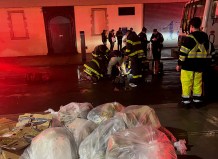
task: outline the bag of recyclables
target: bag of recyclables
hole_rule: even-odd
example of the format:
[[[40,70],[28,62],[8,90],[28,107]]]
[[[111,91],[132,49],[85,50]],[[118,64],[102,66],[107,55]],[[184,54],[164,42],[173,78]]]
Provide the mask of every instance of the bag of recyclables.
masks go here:
[[[117,102],[113,102],[109,103],[106,103],[98,106],[92,109],[88,114],[87,118],[92,121],[96,123],[96,124],[100,124],[103,121],[105,121],[113,117],[114,117],[115,113],[117,112],[121,112],[125,107],[119,103]]]
[[[106,159],[176,159],[177,157],[175,150],[172,144],[169,140],[166,135],[157,129],[151,126],[139,126],[139,127],[128,129],[121,131],[115,133],[110,136],[106,153]]]
[[[144,105],[132,105],[127,107],[122,111],[122,115],[124,120],[127,125],[128,128],[132,128],[137,126],[146,125],[151,125],[156,128],[160,128],[161,126],[160,122],[155,112],[151,107]]]
[[[31,144],[24,152],[21,156],[20,159],[69,159],[78,159],[78,153],[77,146],[74,139],[73,135],[66,128],[62,127],[56,127],[54,128],[50,128],[45,130],[33,139]]]
[[[87,136],[89,136],[92,132],[97,126],[98,125],[93,122],[86,119],[76,118],[74,121],[66,126],[73,135],[75,139],[75,141],[77,145],[78,148],[80,144]]]
[[[118,131],[120,131],[126,129],[125,123],[124,122],[122,118],[119,118],[115,117],[101,123],[89,136],[84,139],[80,145],[79,149],[79,153],[80,159],[105,159],[105,155],[108,143],[108,140],[111,135]]]
[[[93,107],[91,103],[78,103],[72,102],[64,106],[61,106],[59,111],[58,112],[59,121],[64,124],[66,125],[70,123],[77,118],[80,118],[87,119],[87,115],[89,112]]]

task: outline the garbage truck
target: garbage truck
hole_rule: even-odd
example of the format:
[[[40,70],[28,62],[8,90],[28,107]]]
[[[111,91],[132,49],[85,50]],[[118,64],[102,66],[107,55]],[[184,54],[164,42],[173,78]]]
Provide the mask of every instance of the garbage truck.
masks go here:
[[[178,39],[178,47],[180,47],[182,42],[187,34],[189,34],[189,21],[194,17],[200,17],[202,20],[202,24],[201,29],[209,35],[209,39],[214,45],[217,51],[218,47],[218,0],[191,0],[185,4],[182,14],[181,22],[180,25],[180,29]],[[179,53],[177,49],[176,50],[172,50],[172,56],[174,57],[178,57]]]

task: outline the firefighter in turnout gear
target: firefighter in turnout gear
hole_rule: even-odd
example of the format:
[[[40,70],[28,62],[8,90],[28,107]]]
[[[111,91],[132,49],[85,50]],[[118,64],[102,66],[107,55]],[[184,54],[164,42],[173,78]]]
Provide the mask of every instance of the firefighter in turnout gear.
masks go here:
[[[109,53],[109,49],[104,45],[97,45],[92,53],[93,59],[89,62],[86,64],[84,64],[84,68],[83,72],[85,73],[85,76],[89,76],[88,80],[90,77],[93,82],[96,82],[102,78],[106,76],[107,72],[107,66],[109,61],[108,57]]]
[[[197,17],[195,17],[190,20],[190,33],[185,39],[181,46],[180,51],[179,59],[178,62],[178,66],[177,64],[176,69],[178,72],[181,68],[181,73],[182,95],[182,99],[181,103],[188,108],[190,107],[191,101],[192,100],[196,107],[200,106],[202,103],[202,75],[206,68],[207,68],[208,60],[208,54],[209,44],[208,35],[200,30],[201,23],[201,19]]]
[[[131,69],[130,73],[132,74],[132,78],[130,79],[130,83],[137,85],[137,83],[142,82],[142,64],[142,60],[144,60],[146,58],[142,47],[141,42],[137,34],[133,31],[130,31],[130,29],[127,33],[126,48],[125,55],[129,57],[130,65],[130,69]]]

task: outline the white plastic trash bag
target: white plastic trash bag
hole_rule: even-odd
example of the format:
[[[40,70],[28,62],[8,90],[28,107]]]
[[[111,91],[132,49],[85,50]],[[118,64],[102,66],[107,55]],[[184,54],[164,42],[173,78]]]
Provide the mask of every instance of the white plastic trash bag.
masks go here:
[[[91,134],[93,130],[97,127],[97,123],[96,125],[94,122],[84,119],[78,118],[77,117],[74,121],[66,126],[70,131],[73,135],[75,139],[75,141],[77,145],[78,148],[80,144],[88,135],[90,135]]]
[[[88,113],[93,107],[91,103],[78,103],[72,102],[64,106],[61,106],[59,111],[58,112],[59,120],[65,124],[66,125],[70,123],[75,119],[78,117],[80,118],[87,119],[87,115]]]
[[[111,103],[106,103],[98,106],[91,110],[88,114],[87,118],[92,121],[96,123],[96,124],[100,124],[102,121],[106,121],[106,120],[111,118],[114,117],[115,113],[117,112],[121,112],[125,107],[119,103],[117,102],[113,102]]]
[[[151,126],[140,126],[138,127],[124,130],[124,131],[117,132],[110,136],[106,153],[106,158],[104,159],[176,159],[177,157],[174,147],[165,134],[155,128]]]
[[[21,156],[20,159],[69,159],[78,159],[78,151],[73,135],[66,128],[62,127],[57,127],[53,128],[50,128],[45,130],[33,139],[31,144],[24,152]]]
[[[123,114],[123,118],[125,122],[126,123],[128,128],[131,128],[142,125],[151,125],[156,128],[160,128],[161,126],[160,122],[155,112],[151,107],[144,105],[132,105],[127,107],[121,112],[125,113]]]
[[[79,149],[79,153],[80,159],[105,159],[105,155],[109,137],[110,137],[110,135],[115,133],[115,132],[124,130],[126,127],[124,121],[123,122],[122,118],[117,118],[115,117],[101,123],[88,137],[84,139],[80,145]]]

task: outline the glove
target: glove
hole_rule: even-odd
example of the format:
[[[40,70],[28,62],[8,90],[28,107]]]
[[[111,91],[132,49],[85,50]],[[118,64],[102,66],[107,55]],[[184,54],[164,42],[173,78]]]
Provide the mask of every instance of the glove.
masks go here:
[[[180,154],[183,154],[181,155],[186,154],[186,152],[187,148],[185,144],[186,144],[186,141],[184,140],[180,140],[176,142],[174,142],[174,146],[177,150],[178,152],[179,150]]]

